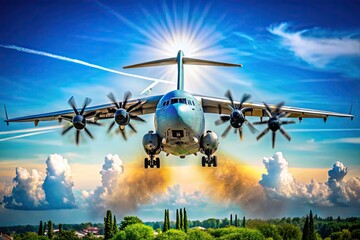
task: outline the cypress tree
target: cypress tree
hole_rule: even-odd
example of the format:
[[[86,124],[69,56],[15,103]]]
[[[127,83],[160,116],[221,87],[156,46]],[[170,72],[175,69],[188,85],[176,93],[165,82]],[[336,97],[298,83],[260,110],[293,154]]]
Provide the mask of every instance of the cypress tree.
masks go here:
[[[116,218],[115,214],[113,217],[114,217],[113,220],[113,226],[112,231],[113,229],[113,235],[115,236],[117,234],[118,230]]]
[[[170,230],[171,229],[170,224],[169,212],[169,208],[167,211],[167,229]]]
[[[104,219],[104,240],[109,239],[113,237],[113,231],[112,218],[112,214],[110,210],[107,210],[106,215],[106,217]]]
[[[43,223],[41,220],[40,223],[38,231],[38,236],[42,236],[43,234]]]
[[[178,229],[180,229],[179,214],[179,210],[177,209],[176,209],[176,229],[180,230]]]
[[[312,240],[316,240],[316,237],[314,227],[314,221],[312,212],[310,209],[309,224],[309,239]]]
[[[230,225],[233,225],[233,218],[231,213],[230,216]]]
[[[165,208],[164,218],[163,231],[161,232],[166,232],[168,229],[169,231],[168,226],[167,215],[168,217],[167,213],[167,211]]]
[[[63,225],[61,224],[59,224],[59,236],[60,234],[61,236],[62,230]]]
[[[302,240],[309,240],[309,219],[307,215],[306,218],[303,230]]]
[[[52,221],[49,220],[48,223],[48,228],[47,226],[48,230],[48,231],[47,235],[49,239],[52,239],[54,235],[53,229],[53,225]]]
[[[235,227],[238,227],[238,221],[237,214],[235,214]]]
[[[43,235],[45,235],[46,229],[46,225],[47,227],[46,221],[44,221],[43,228],[42,236]]]
[[[242,227],[245,228],[246,226],[245,215],[243,218]]]
[[[188,229],[188,225],[187,214],[185,207],[184,210],[184,230],[187,234]]]
[[[180,209],[180,228],[182,231],[184,226],[183,225],[183,216],[182,209]]]

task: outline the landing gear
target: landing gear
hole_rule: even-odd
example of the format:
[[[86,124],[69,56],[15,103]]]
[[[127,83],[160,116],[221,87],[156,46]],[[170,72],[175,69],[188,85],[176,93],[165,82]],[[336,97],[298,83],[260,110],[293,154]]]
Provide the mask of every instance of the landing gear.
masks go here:
[[[146,170],[148,167],[152,168],[157,167],[155,168],[160,168],[160,160],[159,158],[155,158],[154,160],[154,155],[152,155],[151,154],[150,159],[146,158],[144,160],[144,166]]]
[[[207,155],[209,156],[203,156],[202,159],[202,167],[205,167],[207,165],[209,167],[214,166],[212,167],[217,167],[217,156],[213,156]]]

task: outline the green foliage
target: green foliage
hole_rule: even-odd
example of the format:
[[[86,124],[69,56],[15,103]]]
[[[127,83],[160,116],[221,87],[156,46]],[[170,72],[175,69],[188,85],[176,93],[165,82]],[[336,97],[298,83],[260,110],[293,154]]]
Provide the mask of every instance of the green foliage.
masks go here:
[[[38,236],[42,236],[44,234],[43,231],[43,223],[41,220],[40,223],[38,231]]]
[[[301,231],[299,227],[289,223],[285,223],[280,225],[279,224],[278,229],[279,234],[283,239],[284,240],[300,240],[301,238]]]
[[[162,233],[157,236],[156,240],[187,240],[188,238],[187,234],[181,230],[171,229],[167,231]]]
[[[180,227],[180,222],[179,215],[179,211],[180,210],[176,209],[176,229],[178,229],[179,231]]]
[[[61,234],[63,229],[63,225],[61,224],[59,224],[59,234]]]
[[[255,229],[238,228],[232,227],[227,227],[229,228],[209,229],[208,233],[212,235],[212,236],[216,238],[229,240],[232,239],[256,240],[263,240],[265,239],[261,232]]]
[[[307,215],[306,218],[303,229],[302,240],[309,240],[310,231],[309,226],[309,219]]]
[[[242,227],[245,228],[246,226],[246,222],[245,217],[244,215],[242,223]]]
[[[331,240],[346,240],[357,239],[353,237],[352,236],[349,230],[345,229],[344,229],[341,231],[332,233],[330,237],[331,237]]]
[[[53,224],[52,221],[48,221],[47,228],[48,230],[47,235],[49,239],[52,239],[54,236],[53,228]]]
[[[191,240],[210,240],[214,239],[210,234],[202,230],[198,229],[192,229],[188,231],[188,239]]]
[[[238,227],[238,222],[239,224],[237,214],[235,214],[235,227]]]
[[[170,229],[169,218],[169,210],[167,209],[165,209],[164,217],[164,221],[163,228],[162,232],[166,232],[167,231]]]
[[[115,214],[113,217],[114,217],[113,222],[113,226],[112,231],[113,229],[113,235],[116,235],[118,231],[117,223]]]
[[[263,235],[264,237],[268,238],[272,238],[274,240],[281,240],[282,238],[279,233],[277,227],[273,224],[265,223],[264,223],[257,225],[255,228],[259,230]]]
[[[309,240],[316,240],[316,236],[314,226],[314,221],[312,212],[310,209],[309,222]]]
[[[124,230],[127,226],[134,224],[143,224],[142,220],[139,218],[135,216],[125,216],[123,221],[121,222],[120,226],[120,230]]]
[[[188,229],[188,225],[187,214],[185,207],[184,209],[184,221],[183,219],[184,225],[184,230],[187,234]]]
[[[180,229],[182,230],[184,226],[183,225],[184,221],[183,220],[183,213],[181,208],[180,211]]]
[[[76,236],[75,231],[63,230],[60,234],[53,239],[57,240],[79,240],[80,238]]]
[[[154,238],[154,232],[152,228],[141,223],[137,223],[129,225],[125,228],[125,229],[119,232],[113,239],[118,240],[134,240],[132,239],[141,240],[150,240]]]
[[[107,210],[106,215],[104,219],[104,238],[105,240],[110,239],[113,237],[113,229],[112,218],[112,214],[110,210]]]

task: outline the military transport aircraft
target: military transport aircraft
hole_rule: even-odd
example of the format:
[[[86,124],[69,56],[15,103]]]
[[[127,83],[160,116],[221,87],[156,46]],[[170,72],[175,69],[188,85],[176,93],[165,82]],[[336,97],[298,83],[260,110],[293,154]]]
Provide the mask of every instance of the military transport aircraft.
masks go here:
[[[108,97],[112,103],[88,107],[92,99],[86,98],[81,109],[77,107],[73,97],[70,98],[69,103],[72,109],[9,119],[5,107],[6,118],[5,122],[28,122],[33,121],[37,127],[39,121],[64,120],[68,121],[72,124],[61,131],[64,135],[74,127],[76,131],[75,140],[79,144],[80,131],[84,130],[90,138],[94,138],[85,125],[89,124],[100,125],[99,120],[112,118],[114,120],[108,128],[108,133],[116,125],[126,141],[125,127],[129,126],[132,131],[137,132],[131,122],[136,121],[146,122],[139,115],[155,113],[154,119],[155,131],[150,131],[143,136],[142,144],[146,153],[149,157],[144,159],[144,168],[160,167],[160,160],[157,156],[161,151],[183,158],[187,155],[202,153],[202,166],[217,166],[217,157],[213,155],[216,151],[219,143],[217,134],[210,130],[205,130],[205,120],[204,113],[220,114],[220,119],[215,122],[216,125],[228,122],[229,124],[222,136],[226,136],[232,128],[242,140],[242,125],[245,124],[253,134],[256,130],[253,125],[267,124],[266,129],[257,136],[257,141],[271,130],[272,134],[272,148],[275,144],[275,134],[278,130],[289,142],[291,138],[286,132],[282,126],[296,122],[292,120],[283,120],[283,118],[298,118],[301,122],[302,118],[323,118],[325,122],[328,116],[353,118],[353,115],[325,111],[288,107],[280,103],[276,105],[260,104],[247,102],[251,95],[244,94],[239,102],[234,100],[230,90],[225,95],[228,99],[222,99],[190,94],[184,90],[184,64],[235,67],[242,67],[242,64],[235,64],[203,60],[185,57],[182,51],[178,51],[177,57],[147,62],[124,67],[125,69],[166,65],[171,64],[177,64],[178,75],[177,80],[177,89],[162,95],[152,96],[130,100],[131,94],[127,91],[122,102],[118,102],[111,92]],[[247,120],[247,117],[260,117],[260,121],[252,123]],[[263,117],[269,118],[263,122]]]

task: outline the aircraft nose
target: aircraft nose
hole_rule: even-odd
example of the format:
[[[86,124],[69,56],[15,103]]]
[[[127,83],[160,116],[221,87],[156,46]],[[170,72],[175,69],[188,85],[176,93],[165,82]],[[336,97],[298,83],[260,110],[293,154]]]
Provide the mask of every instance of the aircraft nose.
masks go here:
[[[166,117],[168,121],[172,126],[172,128],[188,128],[192,125],[191,121],[193,121],[191,109],[187,109],[188,107],[187,105],[179,104],[174,104],[169,106],[166,112]]]

